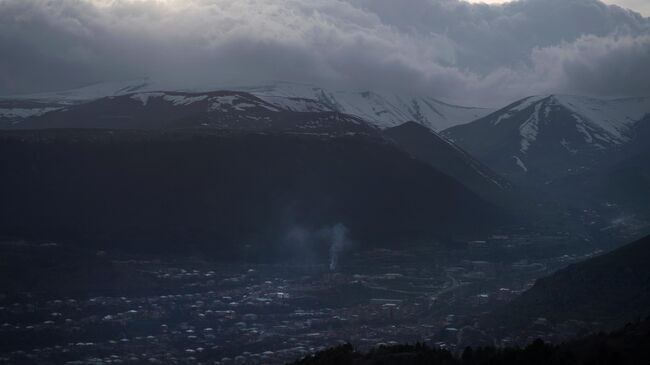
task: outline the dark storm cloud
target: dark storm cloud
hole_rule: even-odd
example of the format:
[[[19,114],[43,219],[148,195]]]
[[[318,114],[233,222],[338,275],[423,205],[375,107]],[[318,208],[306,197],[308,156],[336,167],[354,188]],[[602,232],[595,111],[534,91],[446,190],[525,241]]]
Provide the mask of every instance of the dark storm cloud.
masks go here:
[[[0,0],[0,95],[73,87],[92,82],[147,76],[176,85],[252,83],[275,79],[316,83],[331,87],[412,90],[429,93],[433,96],[486,104],[498,103],[530,94],[557,92],[605,95],[650,94],[649,42],[650,20],[632,12],[592,0],[525,0],[498,6],[471,4],[454,0],[346,0],[167,0]]]

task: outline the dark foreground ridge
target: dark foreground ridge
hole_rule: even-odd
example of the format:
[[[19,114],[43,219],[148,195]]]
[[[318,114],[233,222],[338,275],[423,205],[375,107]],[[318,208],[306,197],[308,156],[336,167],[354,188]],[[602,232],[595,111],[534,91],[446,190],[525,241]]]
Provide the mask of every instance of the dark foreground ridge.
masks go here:
[[[563,365],[592,364],[646,364],[650,362],[650,318],[636,324],[629,324],[620,330],[609,334],[595,334],[582,339],[559,345],[547,344],[540,340],[536,340],[524,348],[498,348],[492,347],[466,348],[460,356],[455,356],[445,349],[431,348],[423,344],[388,346],[379,347],[367,353],[359,353],[349,344],[322,351],[294,363],[294,365],[380,365],[398,364],[405,365],[489,365],[495,364],[508,365],[559,364]]]
[[[501,220],[500,211],[448,176],[418,161],[379,138],[362,134],[341,136],[294,134],[251,133],[78,130],[44,130],[0,133],[0,174],[5,177],[0,184],[0,231],[18,237],[64,241],[89,242],[156,252],[209,252],[224,257],[279,250],[286,255],[281,246],[288,232],[297,227],[316,229],[341,223],[347,227],[353,239],[361,244],[392,243],[483,232]],[[259,245],[246,251],[249,241]]]
[[[616,328],[627,322],[650,315],[650,241],[650,235],[611,252],[567,267],[545,278],[539,279],[533,287],[507,305],[495,311],[486,325],[492,327],[501,327],[519,328],[540,317],[556,323],[573,320],[590,321],[597,321],[610,328]]]

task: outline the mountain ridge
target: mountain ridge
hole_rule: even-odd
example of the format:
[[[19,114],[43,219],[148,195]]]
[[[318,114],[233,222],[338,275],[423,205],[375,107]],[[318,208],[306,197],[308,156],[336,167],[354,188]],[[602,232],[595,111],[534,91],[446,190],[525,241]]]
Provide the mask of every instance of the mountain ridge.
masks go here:
[[[441,133],[498,172],[525,181],[529,175],[537,179],[551,179],[595,166],[614,151],[624,148],[633,138],[636,126],[646,115],[650,114],[650,97],[607,99],[552,94],[523,98],[487,116],[465,125],[449,128]]]
[[[87,128],[130,129],[185,128],[213,129],[211,128],[257,131],[276,131],[310,133],[375,133],[375,127],[358,117],[330,111],[314,111],[296,112],[278,107],[251,94],[237,91],[216,91],[201,93],[175,92],[138,92],[100,98],[88,102],[66,106],[43,114],[31,116],[12,126],[13,129]]]
[[[168,93],[180,92],[193,93],[205,93],[217,91],[229,91],[249,93],[279,108],[300,112],[336,112],[352,115],[364,119],[379,128],[386,128],[399,125],[412,119],[434,130],[441,130],[454,125],[467,123],[492,111],[490,108],[480,108],[454,105],[423,95],[408,95],[390,92],[330,90],[314,85],[280,82],[255,86],[208,86],[189,88],[177,88],[145,79],[131,81],[103,83],[66,91],[2,97],[0,100],[15,101],[37,101],[43,103],[56,104],[61,108],[71,105],[84,103],[106,97],[114,97],[128,94],[157,92]],[[15,114],[9,109],[0,109],[0,122],[11,114]]]

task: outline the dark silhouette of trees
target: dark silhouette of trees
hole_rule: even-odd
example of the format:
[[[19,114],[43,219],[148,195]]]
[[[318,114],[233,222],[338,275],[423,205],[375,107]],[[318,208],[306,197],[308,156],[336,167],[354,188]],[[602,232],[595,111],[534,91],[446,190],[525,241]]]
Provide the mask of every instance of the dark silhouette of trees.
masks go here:
[[[459,356],[455,356],[446,349],[431,348],[423,344],[388,346],[382,346],[365,353],[357,352],[352,345],[347,344],[320,352],[296,362],[292,365],[318,365],[333,364],[356,365],[387,365],[391,364],[410,365],[575,365],[650,364],[650,318],[636,324],[629,324],[619,331],[609,334],[596,334],[561,345],[548,344],[538,339],[523,348],[516,347],[502,348],[489,347],[465,348]]]

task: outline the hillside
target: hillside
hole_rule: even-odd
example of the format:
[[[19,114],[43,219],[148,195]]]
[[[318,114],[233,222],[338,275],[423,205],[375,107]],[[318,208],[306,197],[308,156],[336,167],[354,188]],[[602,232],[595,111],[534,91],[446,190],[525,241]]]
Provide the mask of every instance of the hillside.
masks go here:
[[[650,247],[650,235],[609,253],[572,265],[536,282],[534,286],[512,302],[495,312],[488,322],[495,325],[516,327],[526,325],[536,318],[544,318],[557,323],[570,320],[597,321],[612,325],[620,325],[626,321],[642,318],[650,314]]]
[[[361,245],[399,246],[409,242],[454,236],[468,236],[491,229],[503,219],[502,212],[478,197],[453,179],[412,158],[381,139],[363,135],[333,137],[309,135],[188,132],[79,130],[5,132],[0,135],[0,174],[5,177],[0,183],[0,231],[18,236],[73,241],[101,245],[105,243],[135,250],[209,252],[221,257],[228,254],[259,255],[274,253],[286,256],[285,237],[295,226],[313,230],[341,222],[347,227],[353,239]]]
[[[395,143],[401,149],[410,154],[419,160],[452,177],[483,197],[497,204],[507,204],[508,196],[513,193],[512,185],[461,149],[422,125],[414,122],[408,122],[399,126],[386,129],[381,132],[384,136]]]

